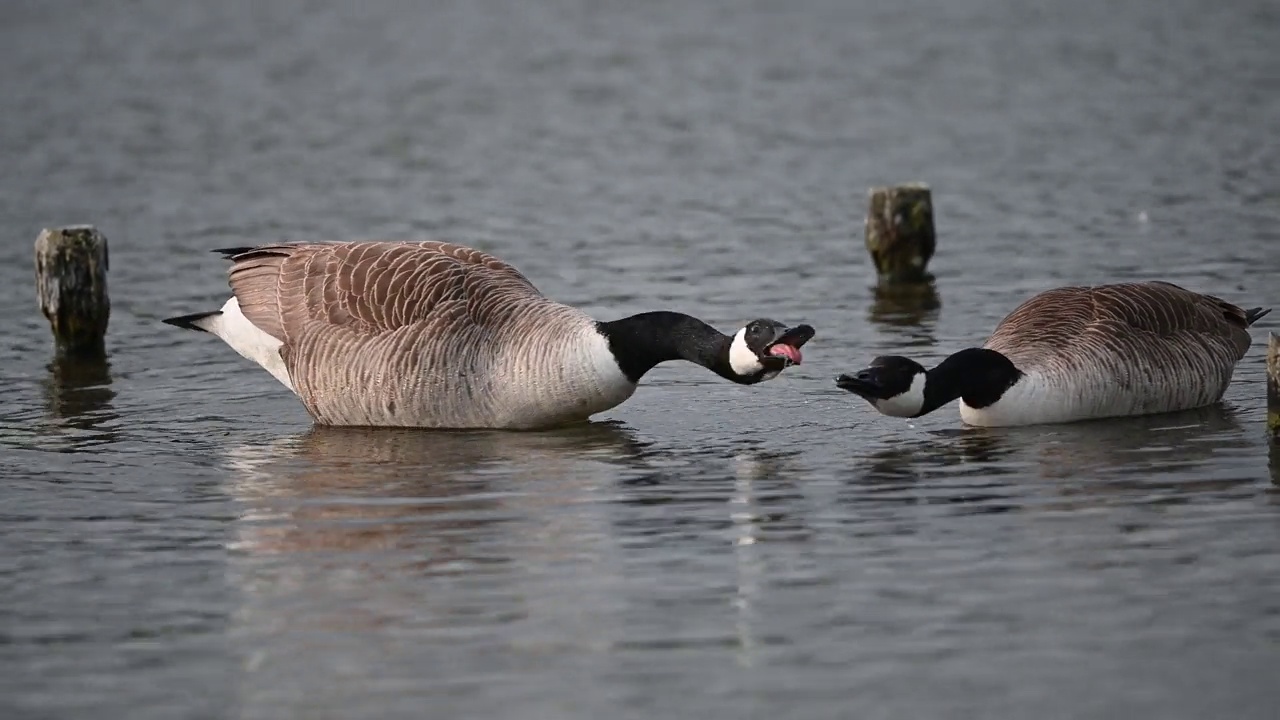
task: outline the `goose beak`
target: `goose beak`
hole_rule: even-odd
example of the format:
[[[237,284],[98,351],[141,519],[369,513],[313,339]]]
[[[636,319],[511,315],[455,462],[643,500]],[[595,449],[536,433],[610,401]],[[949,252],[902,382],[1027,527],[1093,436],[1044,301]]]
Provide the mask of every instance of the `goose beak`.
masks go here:
[[[842,374],[837,377],[835,382],[838,387],[870,401],[881,399],[886,399],[890,396],[887,392],[884,384],[877,375],[874,368],[867,368],[852,374]]]
[[[802,324],[791,328],[781,328],[774,340],[765,347],[765,355],[771,358],[778,358],[783,360],[783,368],[793,365],[800,365],[802,361],[801,347],[816,334],[813,326]]]

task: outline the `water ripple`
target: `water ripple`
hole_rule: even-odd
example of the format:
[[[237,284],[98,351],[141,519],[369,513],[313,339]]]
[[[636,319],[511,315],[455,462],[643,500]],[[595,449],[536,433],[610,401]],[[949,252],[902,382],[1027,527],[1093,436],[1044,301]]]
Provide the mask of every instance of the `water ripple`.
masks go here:
[[[87,5],[64,15],[38,3],[6,3],[0,28],[7,115],[0,127],[0,216],[12,241],[1,247],[0,446],[0,698],[19,715],[167,717],[436,716],[531,717],[681,716],[1270,717],[1278,695],[1270,676],[1279,631],[1280,451],[1265,444],[1262,347],[1250,350],[1222,406],[1174,416],[1054,428],[965,429],[953,408],[910,423],[883,417],[831,384],[832,375],[890,351],[932,362],[982,339],[1016,302],[1053,284],[1160,277],[1252,305],[1273,305],[1278,220],[1274,3],[1245,2],[1224,13],[1199,0],[1163,5],[944,3],[742,5],[720,1],[599,5],[553,0],[503,4],[293,2],[180,5],[149,1]],[[662,307],[694,313],[728,331],[760,315],[817,326],[803,365],[760,387],[735,387],[685,363],[657,368],[634,398],[589,428],[541,434],[380,432],[314,428],[294,397],[213,339],[160,324],[162,317],[218,307],[226,297],[225,263],[207,250],[262,241],[362,238],[450,239],[477,244],[515,263],[545,292],[606,319]],[[92,221],[110,237],[112,314],[106,363],[57,362],[32,294],[30,243],[43,226]],[[932,296],[879,294],[861,239],[866,187],[918,179],[933,185],[939,236]]]

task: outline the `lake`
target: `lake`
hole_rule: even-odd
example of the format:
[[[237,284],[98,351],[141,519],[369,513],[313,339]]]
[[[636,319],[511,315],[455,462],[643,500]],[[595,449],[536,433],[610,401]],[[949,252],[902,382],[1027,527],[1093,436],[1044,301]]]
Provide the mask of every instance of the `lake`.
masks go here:
[[[853,2],[499,2],[51,3],[11,0],[0,9],[0,228],[0,389],[0,708],[6,718],[1131,718],[1272,718],[1280,698],[1280,455],[1266,441],[1264,353],[1276,314],[1262,321],[1221,405],[1152,418],[1002,430],[965,428],[954,406],[912,422],[879,416],[832,380],[886,352],[932,362],[977,343],[1023,298],[1056,285],[1158,277],[1247,306],[1280,306],[1280,59],[1280,5],[1266,0],[1032,4],[993,0]],[[289,240],[452,239],[511,261],[546,294],[606,319],[659,308],[690,312],[727,331],[759,315],[817,327],[802,364],[763,386],[734,386],[687,362],[658,367],[631,400],[585,427],[545,433],[441,433],[318,428],[280,384],[215,339],[160,324],[162,318],[219,307],[226,297],[225,263],[209,249]],[[110,239],[109,364],[90,368],[54,363],[48,327],[35,306],[31,245],[42,227],[92,222]],[[862,231],[868,187],[912,181],[932,186],[938,233],[936,303],[877,301]]]

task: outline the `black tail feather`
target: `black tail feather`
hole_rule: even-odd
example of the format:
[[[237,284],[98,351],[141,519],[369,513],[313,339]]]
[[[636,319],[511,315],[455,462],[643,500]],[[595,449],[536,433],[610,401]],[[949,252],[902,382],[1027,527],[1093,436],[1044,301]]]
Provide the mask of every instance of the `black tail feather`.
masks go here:
[[[291,252],[281,249],[280,245],[268,246],[225,248],[212,251],[222,254],[224,259],[238,261],[251,259],[255,257],[268,256],[288,256]]]
[[[1257,321],[1271,312],[1271,308],[1264,308],[1259,307],[1250,309],[1245,312],[1246,325],[1251,326]]]
[[[204,332],[207,332],[207,329],[198,325],[199,321],[222,314],[221,310],[216,311],[197,313],[165,319],[162,322],[182,328]]]
[[[221,254],[224,259],[231,259],[238,255],[252,251],[255,247],[235,247],[231,248],[223,248],[211,250],[214,253]]]

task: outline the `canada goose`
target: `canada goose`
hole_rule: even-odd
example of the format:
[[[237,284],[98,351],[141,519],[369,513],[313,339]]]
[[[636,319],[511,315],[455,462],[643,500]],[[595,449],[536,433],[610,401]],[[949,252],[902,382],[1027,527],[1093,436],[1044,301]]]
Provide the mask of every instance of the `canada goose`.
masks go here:
[[[1220,400],[1231,380],[1235,364],[1243,357],[1252,342],[1247,328],[1271,310],[1259,308],[1246,310],[1212,296],[1192,292],[1167,282],[1156,281],[1053,289],[1031,297],[1002,320],[983,347],[960,350],[929,371],[908,357],[878,356],[867,369],[837,377],[836,386],[865,398],[882,414],[898,417],[920,417],[959,397],[962,422],[978,426],[1029,425],[1159,413],[1203,407]]]
[[[800,349],[816,332],[808,325],[788,326],[766,318],[756,319],[729,337],[694,317],[674,312],[649,312],[601,323],[576,309],[544,297],[517,269],[482,251],[446,242],[352,242],[285,244],[217,250],[233,263],[228,271],[232,296],[219,310],[166,319],[167,324],[213,333],[244,357],[258,363],[298,396],[315,421],[323,425],[452,428],[540,429],[581,421],[628,400],[643,375],[659,363],[683,358],[734,382],[749,385],[775,378],[785,367],[802,362]]]

